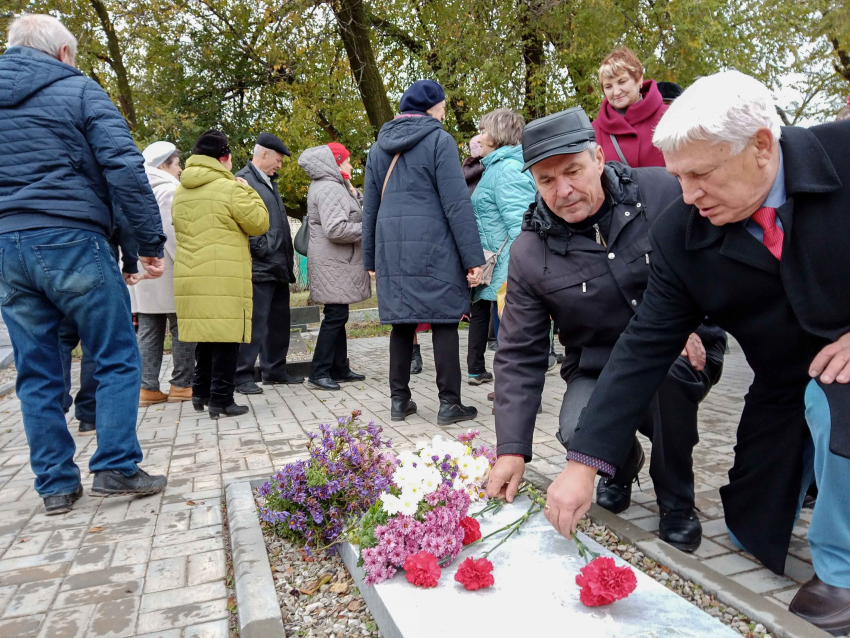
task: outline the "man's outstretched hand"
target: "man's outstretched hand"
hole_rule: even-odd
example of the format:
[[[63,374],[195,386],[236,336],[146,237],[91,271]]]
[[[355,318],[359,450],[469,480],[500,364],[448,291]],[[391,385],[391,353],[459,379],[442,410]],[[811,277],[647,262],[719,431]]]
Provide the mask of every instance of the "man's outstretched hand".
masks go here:
[[[525,466],[524,458],[517,456],[502,456],[497,459],[496,463],[490,471],[486,488],[487,498],[499,498],[512,503],[516,494],[524,472]]]
[[[555,480],[549,487],[547,491],[547,504],[544,511],[546,517],[557,531],[563,536],[569,538],[571,533],[575,532],[577,523],[589,509],[591,504],[595,477],[597,470],[590,466],[574,461],[568,461],[567,467]]]

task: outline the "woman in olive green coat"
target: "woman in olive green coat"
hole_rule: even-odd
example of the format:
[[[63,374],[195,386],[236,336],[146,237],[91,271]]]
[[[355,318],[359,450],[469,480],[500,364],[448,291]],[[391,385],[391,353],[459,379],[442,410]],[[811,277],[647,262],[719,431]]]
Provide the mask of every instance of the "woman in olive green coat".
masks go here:
[[[265,233],[269,227],[268,213],[260,196],[245,181],[231,174],[232,163],[226,135],[216,130],[209,130],[198,138],[175,193],[172,212],[177,242],[174,271],[175,302],[182,339],[197,342],[192,404],[200,412],[208,405],[211,419],[248,413],[248,407],[236,405],[233,398],[239,344],[251,342],[252,297],[251,262],[248,237]]]

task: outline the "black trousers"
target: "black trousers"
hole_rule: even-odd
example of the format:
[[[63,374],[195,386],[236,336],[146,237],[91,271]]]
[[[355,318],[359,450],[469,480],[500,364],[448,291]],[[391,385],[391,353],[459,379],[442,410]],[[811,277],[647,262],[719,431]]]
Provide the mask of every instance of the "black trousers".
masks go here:
[[[461,373],[459,357],[459,346],[458,323],[452,324],[431,324],[438,391],[440,401],[455,404],[460,404],[461,384]],[[414,337],[417,324],[398,324],[393,326],[390,337],[390,381],[391,397],[396,398],[410,399],[411,393],[409,388],[410,372]]]
[[[325,304],[324,309],[324,317],[321,324],[312,360],[312,366],[310,375],[311,379],[334,378],[341,378],[348,372],[346,326],[349,316],[349,304]]]
[[[723,351],[719,347],[707,352],[706,364],[702,371],[695,370],[684,355],[677,358],[653,400],[645,419],[638,430],[652,441],[650,472],[658,503],[670,509],[684,509],[694,507],[693,449],[699,440],[697,415],[699,403],[706,397],[712,386],[720,380],[723,364]],[[560,429],[557,438],[567,449],[582,411],[586,406],[598,381],[596,376],[575,376],[569,381],[560,413]],[[619,471],[616,479],[630,480],[634,477],[621,477]],[[636,436],[632,445],[641,446]]]
[[[213,407],[226,407],[232,404],[235,386],[234,381],[240,347],[239,343],[201,342],[196,345],[195,352],[195,366],[193,384],[193,397],[209,398],[209,405]]]
[[[267,381],[283,379],[286,368],[286,359],[290,342],[290,292],[288,283],[274,282],[254,282],[253,288],[252,339],[250,343],[242,344],[240,348],[235,383],[239,385],[254,380],[254,368],[259,354],[262,380]]]
[[[467,365],[469,374],[477,375],[486,371],[485,353],[487,348],[490,330],[492,301],[483,299],[471,305],[471,314],[469,324],[468,347]]]

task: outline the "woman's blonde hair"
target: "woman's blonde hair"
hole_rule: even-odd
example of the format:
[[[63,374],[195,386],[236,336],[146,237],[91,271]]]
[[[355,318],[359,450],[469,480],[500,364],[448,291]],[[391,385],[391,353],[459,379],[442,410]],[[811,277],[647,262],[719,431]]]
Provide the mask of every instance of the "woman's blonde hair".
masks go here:
[[[501,108],[488,113],[481,118],[479,125],[479,130],[486,133],[491,139],[495,148],[499,148],[503,146],[515,146],[521,143],[522,132],[525,125],[525,120],[521,115],[507,108]]]
[[[644,70],[642,64],[634,52],[630,49],[626,47],[621,47],[614,50],[604,58],[599,68],[598,75],[600,84],[607,78],[613,78],[626,71],[636,82],[644,76]]]

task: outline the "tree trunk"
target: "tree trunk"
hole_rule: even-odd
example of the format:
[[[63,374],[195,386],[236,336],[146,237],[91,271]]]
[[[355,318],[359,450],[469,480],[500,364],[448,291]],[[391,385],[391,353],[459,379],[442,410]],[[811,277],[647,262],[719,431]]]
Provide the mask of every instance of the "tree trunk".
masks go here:
[[[362,0],[334,0],[331,4],[339,29],[340,36],[344,44],[354,78],[375,136],[383,124],[394,118],[394,112],[387,96],[386,89],[379,71],[370,38],[370,27],[367,19]]]
[[[127,71],[123,61],[123,54],[108,11],[101,0],[90,0],[91,4],[95,11],[106,36],[109,53],[110,57],[108,63],[116,74],[119,93],[118,98],[121,110],[131,130],[137,130],[137,122],[132,92]]]
[[[544,65],[545,57],[544,43],[540,36],[531,7],[524,1],[519,8],[519,21],[523,50],[523,59],[525,67],[524,110],[527,121],[543,117],[546,113],[546,82]]]

